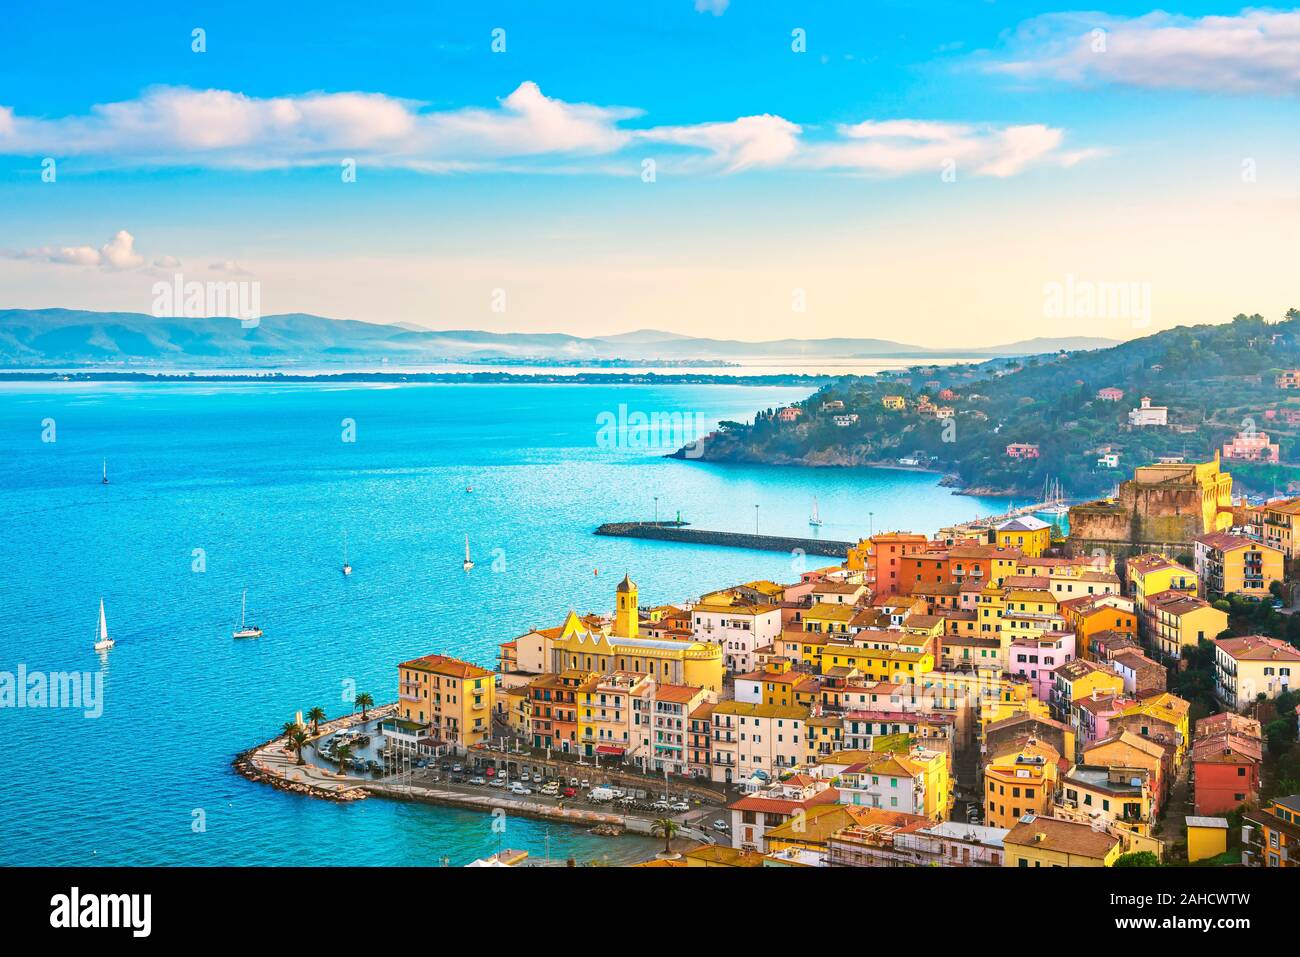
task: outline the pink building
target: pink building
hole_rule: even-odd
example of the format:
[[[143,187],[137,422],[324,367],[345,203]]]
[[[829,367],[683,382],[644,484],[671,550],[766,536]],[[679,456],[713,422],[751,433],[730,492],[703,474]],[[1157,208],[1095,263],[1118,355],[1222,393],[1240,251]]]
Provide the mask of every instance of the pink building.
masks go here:
[[[1095,742],[1106,738],[1109,733],[1109,721],[1125,708],[1135,703],[1135,699],[1124,695],[1096,695],[1082,698],[1073,704],[1078,716],[1076,731],[1080,751]]]
[[[1231,442],[1224,444],[1222,456],[1225,460],[1273,463],[1279,462],[1279,444],[1269,442],[1269,435],[1265,432],[1247,430],[1237,433]]]
[[[1124,391],[1114,387],[1106,387],[1097,391],[1097,398],[1104,401],[1120,401],[1124,396]]]
[[[1039,457],[1040,451],[1038,444],[1026,443],[1011,443],[1006,446],[1006,452],[1007,456],[1018,459],[1034,459]]]
[[[1009,671],[1028,680],[1037,699],[1044,702],[1048,701],[1055,681],[1054,672],[1060,665],[1075,658],[1075,634],[1071,632],[1047,632],[1037,637],[1026,636],[1013,638],[1010,647]]]

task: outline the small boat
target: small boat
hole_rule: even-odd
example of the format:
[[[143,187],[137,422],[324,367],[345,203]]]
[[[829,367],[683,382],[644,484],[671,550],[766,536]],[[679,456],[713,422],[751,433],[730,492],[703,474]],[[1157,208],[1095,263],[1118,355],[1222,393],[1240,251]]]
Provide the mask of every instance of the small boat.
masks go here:
[[[469,571],[474,567],[474,563],[471,559],[467,533],[465,539],[465,556],[462,567],[465,571]]]
[[[109,637],[106,622],[104,603],[101,597],[99,614],[98,633],[98,639],[93,646],[95,651],[106,651],[115,646],[115,640]]]
[[[101,484],[105,485],[109,484],[109,480],[107,475],[106,458],[103,462],[102,475]]]
[[[813,497],[812,503],[811,514],[809,520],[809,526],[819,527],[824,523],[820,519],[817,501],[816,497]]]
[[[236,639],[249,639],[261,637],[263,635],[263,631],[255,625],[246,623],[246,590],[245,588],[241,602],[241,618],[239,627],[232,632],[232,637]]]
[[[466,493],[472,493],[473,491],[473,487],[471,486],[467,486],[466,489]]]
[[[352,567],[348,561],[347,542],[347,534],[345,529],[343,536],[343,555],[344,559],[342,567],[342,572],[344,576],[350,576],[352,572]]]

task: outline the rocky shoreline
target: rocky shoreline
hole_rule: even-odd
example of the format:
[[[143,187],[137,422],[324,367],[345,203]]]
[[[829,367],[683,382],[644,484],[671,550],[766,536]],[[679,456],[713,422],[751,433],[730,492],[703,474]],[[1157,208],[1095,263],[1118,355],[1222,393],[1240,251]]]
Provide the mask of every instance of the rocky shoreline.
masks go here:
[[[256,764],[254,758],[255,754],[273,742],[268,742],[238,754],[232,761],[232,766],[239,775],[256,783],[266,784],[281,791],[346,803],[367,798],[369,794],[363,788],[355,787],[338,790],[325,788],[299,781],[288,780],[272,773]]]

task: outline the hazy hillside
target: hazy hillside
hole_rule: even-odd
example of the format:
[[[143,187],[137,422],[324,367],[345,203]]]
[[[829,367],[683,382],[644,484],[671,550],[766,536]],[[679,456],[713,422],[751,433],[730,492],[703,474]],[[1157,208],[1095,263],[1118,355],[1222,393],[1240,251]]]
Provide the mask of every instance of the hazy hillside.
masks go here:
[[[232,318],[156,318],[145,314],[56,309],[0,311],[0,364],[11,368],[115,364],[181,367],[310,366],[381,362],[423,364],[451,361],[525,360],[564,361],[629,359],[682,361],[779,357],[923,357],[955,354],[881,339],[853,338],[751,342],[697,338],[652,329],[599,338],[587,338],[558,333],[500,333],[468,330],[436,331],[299,314],[265,316],[251,329]],[[1053,351],[1066,341],[1071,348],[1106,346],[1111,340],[1043,340],[955,353],[1020,355]]]

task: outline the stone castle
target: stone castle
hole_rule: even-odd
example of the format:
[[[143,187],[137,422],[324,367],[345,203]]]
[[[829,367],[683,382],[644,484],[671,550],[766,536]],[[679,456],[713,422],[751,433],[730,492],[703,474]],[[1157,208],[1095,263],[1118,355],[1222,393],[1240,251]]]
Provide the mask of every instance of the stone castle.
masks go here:
[[[1190,548],[1195,537],[1232,527],[1234,523],[1231,497],[1232,479],[1230,474],[1221,470],[1217,451],[1212,461],[1201,463],[1179,463],[1146,465],[1137,468],[1132,479],[1121,483],[1118,497],[1072,506],[1069,513],[1070,543],[1077,548],[1134,546],[1156,550],[1180,547]]]

